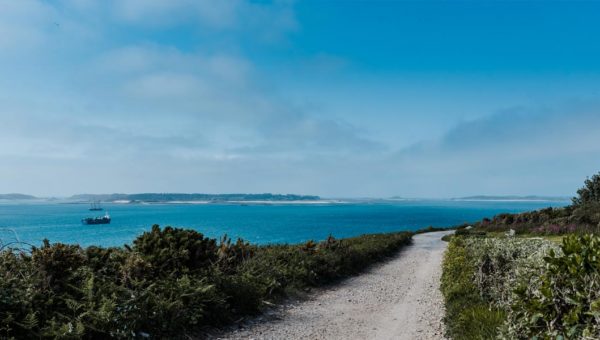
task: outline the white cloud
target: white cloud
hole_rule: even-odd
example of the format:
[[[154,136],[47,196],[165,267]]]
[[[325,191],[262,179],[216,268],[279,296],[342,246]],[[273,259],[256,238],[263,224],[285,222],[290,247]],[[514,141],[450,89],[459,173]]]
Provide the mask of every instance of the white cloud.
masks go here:
[[[421,142],[399,152],[388,161],[400,177],[412,179],[403,183],[403,190],[409,195],[419,193],[432,196],[444,195],[493,193],[502,194],[528,194],[567,195],[573,193],[585,177],[597,172],[600,168],[600,142],[600,103],[571,101],[552,108],[538,108],[522,107],[500,111],[490,116],[460,124],[451,130],[440,140]]]
[[[297,24],[292,7],[292,1],[276,1],[272,3],[255,3],[251,1],[239,0],[221,0],[217,1],[207,0],[117,0],[112,2],[113,13],[116,18],[123,22],[144,27],[153,27],[157,28],[174,26],[193,25],[201,29],[211,29],[209,30],[248,32],[266,41],[272,41],[280,39],[283,34],[297,29]]]
[[[5,53],[17,48],[24,49],[39,45],[44,42],[50,32],[55,26],[53,21],[57,16],[56,11],[50,6],[42,2],[38,1],[25,0],[21,1],[5,0],[0,0],[0,47]]]
[[[305,84],[312,89],[291,91],[279,74],[270,74],[239,46],[276,42],[298,28],[292,4],[288,2],[116,0],[112,2],[85,0],[65,0],[58,2],[0,0],[0,159],[0,183],[4,190],[37,192],[45,187],[45,194],[108,191],[282,191],[336,195],[382,195],[435,196],[490,193],[563,194],[571,192],[585,176],[595,172],[600,158],[600,105],[572,103],[552,109],[515,109],[460,124],[439,140],[429,140],[421,133],[415,133],[418,144],[395,153],[397,145],[384,145],[367,130],[349,123],[312,102],[311,95],[340,83]],[[378,115],[378,99],[397,95],[392,87],[378,98],[376,86],[363,96],[371,98],[368,104],[349,99],[348,91],[334,101],[363,105],[355,110],[361,113],[356,121],[383,120],[389,130],[402,123],[406,132],[415,123],[396,117]],[[323,52],[298,63],[299,71],[285,73],[284,78],[311,71],[326,76],[345,70],[351,61]],[[57,176],[70,179],[63,187],[54,183]],[[166,38],[181,31],[187,35],[182,40]],[[415,96],[431,94],[426,87],[414,91]],[[399,101],[385,105],[394,113]],[[81,172],[93,177],[93,183],[81,177]]]
[[[214,28],[225,28],[234,26],[236,22],[237,11],[244,2],[227,0],[220,1],[200,0],[118,0],[113,2],[114,13],[119,18],[123,20],[142,25],[155,26],[180,24],[184,21],[198,21],[198,23]]]

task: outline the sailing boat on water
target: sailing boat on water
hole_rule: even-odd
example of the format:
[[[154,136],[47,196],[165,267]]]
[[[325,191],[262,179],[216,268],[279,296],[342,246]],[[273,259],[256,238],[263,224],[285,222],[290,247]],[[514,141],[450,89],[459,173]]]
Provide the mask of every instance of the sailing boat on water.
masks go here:
[[[93,200],[89,209],[91,211],[101,211],[104,209],[100,206],[99,202],[94,201]]]

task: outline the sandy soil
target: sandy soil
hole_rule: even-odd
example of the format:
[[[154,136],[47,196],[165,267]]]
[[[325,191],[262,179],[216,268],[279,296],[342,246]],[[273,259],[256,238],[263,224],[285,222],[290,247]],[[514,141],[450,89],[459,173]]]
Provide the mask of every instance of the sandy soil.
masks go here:
[[[443,326],[442,319],[444,314],[443,301],[439,288],[442,258],[447,244],[440,239],[446,232],[434,232],[414,236],[412,245],[407,247],[390,261],[374,267],[368,272],[312,294],[308,300],[286,304],[264,316],[218,337],[224,339],[443,339]]]

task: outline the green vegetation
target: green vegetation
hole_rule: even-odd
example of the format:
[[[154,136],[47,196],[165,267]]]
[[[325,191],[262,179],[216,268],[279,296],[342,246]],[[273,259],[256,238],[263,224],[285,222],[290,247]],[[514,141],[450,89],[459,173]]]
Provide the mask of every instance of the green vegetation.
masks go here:
[[[385,259],[410,242],[412,234],[408,232],[370,235],[338,240],[331,237],[322,242],[309,242],[299,245],[255,246],[241,240],[233,242],[225,236],[219,241],[205,237],[197,231],[154,226],[151,231],[141,235],[129,246],[122,248],[80,247],[76,245],[52,244],[46,241],[43,246],[30,251],[6,250],[0,251],[0,338],[183,338],[200,334],[207,327],[221,326],[247,315],[260,312],[264,304],[360,272],[372,263]]]
[[[447,309],[446,321],[449,336],[455,339],[487,339],[496,338],[521,339],[600,339],[600,238],[597,234],[600,230],[600,174],[586,180],[584,185],[577,193],[572,205],[564,208],[550,208],[518,214],[504,214],[473,224],[474,228],[461,228],[451,237],[447,238],[450,242],[443,266],[442,287]],[[517,233],[505,233],[512,228]]]
[[[442,287],[447,309],[446,319],[449,336],[455,339],[487,339],[491,338],[526,339],[600,339],[600,236],[574,234],[563,237],[561,245],[541,239],[458,236],[452,238],[444,261]]]
[[[428,226],[428,227],[414,231],[415,234],[419,234],[432,232],[445,231],[455,229],[457,228],[440,227]]]
[[[588,204],[593,204],[600,203],[600,173],[595,175],[590,179],[588,178],[584,183],[584,187],[580,188],[577,192],[577,197],[573,198],[573,206],[582,206]]]
[[[520,282],[511,305],[508,334],[520,338],[531,338],[596,339],[600,338],[600,237],[591,235],[581,236],[572,235],[564,238],[560,252],[551,251],[545,259],[546,268],[531,276],[529,282]]]
[[[444,258],[441,288],[446,304],[446,315],[445,319],[448,335],[454,339],[493,339],[497,333],[497,329],[502,323],[505,318],[505,312],[496,308],[491,308],[490,304],[480,295],[475,284],[474,275],[476,271],[476,266],[469,248],[465,244],[465,240],[460,237],[452,237]]]
[[[505,231],[511,229],[515,230],[517,234],[556,235],[561,235],[573,233],[578,233],[583,234],[600,232],[600,173],[586,180],[583,187],[577,191],[577,196],[573,198],[573,204],[569,206],[560,208],[548,208],[535,211],[518,214],[501,214],[496,216],[492,219],[485,219],[480,222],[473,224],[477,229],[488,231]]]

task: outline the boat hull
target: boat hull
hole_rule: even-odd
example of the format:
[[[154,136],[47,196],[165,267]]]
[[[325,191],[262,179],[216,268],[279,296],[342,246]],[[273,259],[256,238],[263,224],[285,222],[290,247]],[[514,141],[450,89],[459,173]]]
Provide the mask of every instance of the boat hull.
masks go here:
[[[111,220],[111,219],[106,217],[102,217],[100,218],[88,218],[82,219],[82,223],[86,225],[93,225],[106,224],[110,224]]]

